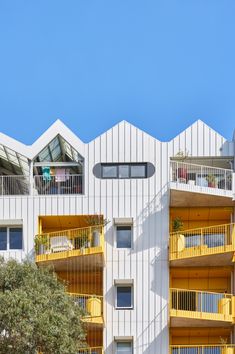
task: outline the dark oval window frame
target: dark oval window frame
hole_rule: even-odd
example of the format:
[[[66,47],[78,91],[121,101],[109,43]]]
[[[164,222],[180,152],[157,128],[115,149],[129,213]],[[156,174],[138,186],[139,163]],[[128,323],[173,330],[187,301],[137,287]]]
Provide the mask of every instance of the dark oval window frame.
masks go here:
[[[121,180],[128,179],[144,179],[152,177],[155,173],[155,167],[152,163],[148,162],[140,162],[134,163],[120,162],[118,163],[97,163],[93,168],[93,173],[96,178],[103,179],[111,180],[112,179],[123,179]],[[129,177],[125,177],[123,178],[118,176],[118,172],[116,177],[104,177],[102,167],[105,166],[113,166],[113,167],[117,166],[117,171],[119,166],[129,166],[129,169],[131,169],[131,166],[143,166],[144,164],[145,168],[145,176],[134,176],[133,178],[129,172]]]

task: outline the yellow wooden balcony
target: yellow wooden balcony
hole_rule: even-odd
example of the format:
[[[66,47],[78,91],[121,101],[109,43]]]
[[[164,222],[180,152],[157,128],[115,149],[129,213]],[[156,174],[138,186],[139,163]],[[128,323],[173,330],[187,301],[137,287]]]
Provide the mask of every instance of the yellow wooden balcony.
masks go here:
[[[55,271],[66,271],[71,270],[75,271],[81,269],[85,270],[87,269],[91,270],[103,267],[104,263],[104,229],[102,225],[95,225],[95,226],[57,231],[46,233],[41,233],[35,237],[35,244],[36,262],[40,265],[49,265],[53,264]]]
[[[90,347],[88,348],[79,349],[77,353],[78,354],[103,354],[104,352],[103,347]]]
[[[204,327],[229,326],[233,324],[235,297],[230,294],[191,290],[185,289],[174,289],[170,288],[170,311],[171,327],[191,327],[204,326]]]
[[[170,353],[168,354],[235,354],[235,345],[231,344],[226,345],[220,344],[217,344],[213,345],[171,345],[170,348]]]
[[[170,234],[169,251],[169,257],[171,266],[215,266],[219,264],[220,266],[227,265],[231,265],[233,260],[233,255],[235,251],[235,224],[226,224],[222,225],[219,225],[175,232]]]
[[[91,325],[98,326],[103,326],[104,322],[103,317],[103,296],[86,294],[70,293],[68,294],[74,299],[75,303],[79,305],[84,311],[85,315],[82,320],[87,323]]]

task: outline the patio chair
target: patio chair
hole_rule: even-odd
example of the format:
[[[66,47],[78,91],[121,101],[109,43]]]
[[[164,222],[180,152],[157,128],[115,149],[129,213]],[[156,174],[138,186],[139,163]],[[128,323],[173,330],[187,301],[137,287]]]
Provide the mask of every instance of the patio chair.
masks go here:
[[[57,252],[68,251],[73,249],[74,248],[73,245],[70,240],[69,240],[67,236],[54,236],[50,238],[50,252],[52,253]]]

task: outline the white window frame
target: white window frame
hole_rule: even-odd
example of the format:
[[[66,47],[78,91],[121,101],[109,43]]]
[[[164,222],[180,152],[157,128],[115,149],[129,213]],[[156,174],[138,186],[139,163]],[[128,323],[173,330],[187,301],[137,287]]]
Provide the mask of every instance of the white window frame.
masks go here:
[[[133,224],[116,224],[115,227],[115,248],[120,251],[125,250],[132,250],[133,248]],[[130,227],[131,229],[131,246],[129,247],[118,247],[117,238],[117,232],[118,234],[117,229],[119,227]]]
[[[117,283],[119,284],[115,284],[115,309],[118,310],[133,310],[134,308],[134,287],[132,283]],[[131,306],[129,307],[119,307],[117,303],[118,295],[118,288],[121,288],[119,287],[124,287],[131,288]]]
[[[23,230],[23,226],[21,225],[1,225],[0,223],[0,228],[6,228],[7,230],[7,249],[5,250],[1,250],[0,248],[0,252],[19,251],[19,252],[23,250],[24,249],[24,245]],[[10,229],[14,229],[15,228],[21,228],[22,230],[22,248],[20,249],[10,248]]]

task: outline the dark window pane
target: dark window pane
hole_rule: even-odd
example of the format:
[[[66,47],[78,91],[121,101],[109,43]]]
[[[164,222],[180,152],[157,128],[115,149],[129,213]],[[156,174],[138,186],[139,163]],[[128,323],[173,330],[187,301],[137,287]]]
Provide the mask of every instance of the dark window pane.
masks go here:
[[[132,307],[132,288],[130,287],[124,287],[118,286],[117,289],[117,307],[124,308],[128,308]]]
[[[7,228],[5,227],[1,227],[0,230],[0,250],[7,250]]]
[[[119,165],[119,176],[117,177],[122,178],[129,178],[129,165]]]
[[[102,174],[103,178],[117,178],[117,166],[102,166]]]
[[[132,165],[131,168],[131,177],[134,178],[142,178],[146,177],[146,165]]]
[[[10,249],[22,249],[22,228],[11,228],[9,229],[10,241]]]
[[[132,230],[131,226],[117,226],[117,248],[131,248]]]
[[[117,342],[117,354],[132,354],[132,343],[130,342]]]

